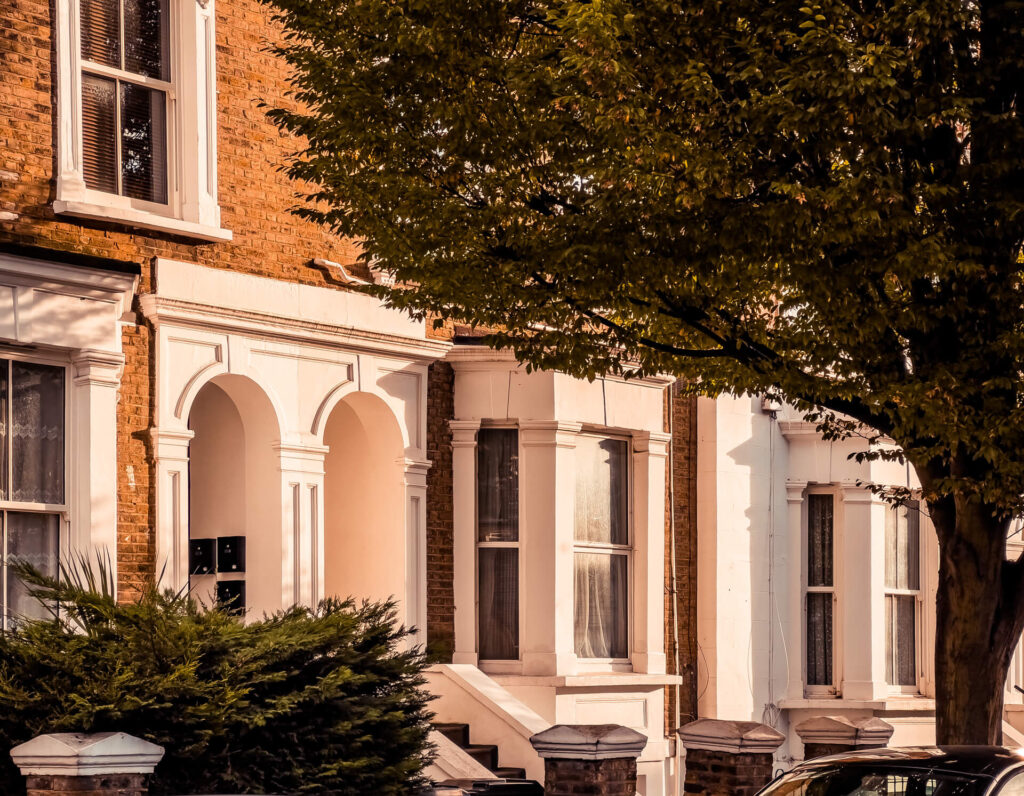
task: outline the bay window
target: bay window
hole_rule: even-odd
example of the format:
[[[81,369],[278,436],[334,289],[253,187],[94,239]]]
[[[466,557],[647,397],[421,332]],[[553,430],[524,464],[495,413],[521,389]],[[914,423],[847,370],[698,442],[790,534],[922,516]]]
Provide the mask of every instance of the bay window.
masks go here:
[[[66,511],[65,464],[65,391],[66,371],[64,367],[0,358],[0,528],[4,552],[2,577],[3,627],[9,629],[20,617],[41,615],[42,609],[28,594],[24,586],[6,566],[13,559],[26,560],[45,573],[56,574],[59,553],[62,516]]]
[[[518,471],[518,430],[505,428],[480,428],[477,439],[477,574],[479,656],[482,660],[515,660],[519,658],[519,494]]]
[[[628,440],[581,435],[576,442],[575,539],[574,551],[575,593],[574,634],[576,656],[589,659],[627,659],[629,646],[629,576],[631,549],[629,490],[630,445]]]
[[[834,692],[835,682],[833,668],[834,646],[834,608],[835,594],[834,549],[835,545],[834,498],[833,494],[809,494],[807,501],[808,516],[807,527],[807,572],[805,598],[806,633],[805,638],[806,658],[805,683],[809,690],[823,690]]]
[[[885,542],[885,641],[886,683],[895,688],[916,690],[918,673],[917,664],[918,610],[921,591],[920,563],[921,559],[920,514],[918,501],[908,501],[903,505],[891,507],[886,513]]]

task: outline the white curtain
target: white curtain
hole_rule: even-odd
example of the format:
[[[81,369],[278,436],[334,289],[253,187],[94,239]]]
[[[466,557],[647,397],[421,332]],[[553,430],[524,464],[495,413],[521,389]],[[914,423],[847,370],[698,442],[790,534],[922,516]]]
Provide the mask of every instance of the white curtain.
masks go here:
[[[25,560],[45,574],[56,576],[59,557],[59,516],[55,514],[40,514],[17,512],[8,512],[5,516],[6,522],[8,555],[13,559]],[[8,620],[8,627],[22,617],[40,618],[47,616],[46,610],[34,599],[29,596],[26,588],[20,580],[8,574],[6,601]]]
[[[612,658],[623,659],[628,657],[628,604],[627,581],[628,560],[626,555],[605,553],[577,552],[575,556],[575,652],[580,658]]]
[[[514,660],[519,658],[518,631],[519,622],[518,567],[518,550],[514,548],[480,548],[479,553],[478,589],[479,593],[479,657],[486,660]]]
[[[15,362],[12,366],[11,412],[13,419],[12,434],[13,438],[12,453],[13,499],[17,501],[53,504],[62,504],[64,500],[64,368]]]

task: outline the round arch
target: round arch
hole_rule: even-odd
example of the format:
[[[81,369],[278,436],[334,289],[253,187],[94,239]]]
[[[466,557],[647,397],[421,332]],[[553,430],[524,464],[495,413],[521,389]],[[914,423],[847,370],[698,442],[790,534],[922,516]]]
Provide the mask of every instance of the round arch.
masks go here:
[[[211,603],[219,595],[245,594],[240,600],[252,613],[272,612],[282,608],[281,533],[281,494],[276,447],[281,437],[278,415],[268,394],[252,378],[222,373],[207,381],[197,390],[186,419],[194,435],[189,446],[188,514],[189,546],[208,555],[214,550],[215,571],[195,572],[190,564],[190,585],[197,597]]]
[[[406,551],[404,473],[403,467],[405,444],[399,423],[389,406],[378,395],[362,392],[350,392],[334,404],[324,424],[325,473],[323,564],[325,596],[378,599],[406,597]]]

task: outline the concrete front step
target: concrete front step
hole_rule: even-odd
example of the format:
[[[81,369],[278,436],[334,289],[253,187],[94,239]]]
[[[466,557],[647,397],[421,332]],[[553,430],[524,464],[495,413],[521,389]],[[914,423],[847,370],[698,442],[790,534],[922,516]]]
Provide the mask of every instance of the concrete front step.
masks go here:
[[[459,746],[471,757],[486,768],[494,773],[498,778],[507,779],[525,779],[525,769],[517,767],[503,767],[499,766],[498,746],[491,744],[471,744],[470,739],[470,729],[468,724],[460,723],[436,723],[432,728]]]

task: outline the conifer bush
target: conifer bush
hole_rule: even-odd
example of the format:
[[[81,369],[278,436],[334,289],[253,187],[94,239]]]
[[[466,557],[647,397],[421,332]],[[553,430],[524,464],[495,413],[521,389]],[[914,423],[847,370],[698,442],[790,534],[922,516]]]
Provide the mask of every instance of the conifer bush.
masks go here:
[[[21,563],[11,568],[50,609],[49,619],[24,621],[0,638],[0,794],[24,794],[23,780],[5,751],[41,733],[122,731],[163,746],[166,753],[152,780],[151,794],[241,793],[360,795],[414,793],[428,758],[428,697],[422,689],[423,654],[404,643],[410,632],[397,624],[394,604],[325,600],[315,610],[297,607],[246,624],[222,610],[203,607],[188,595],[150,587],[134,602],[120,603],[114,598],[108,566],[91,567],[80,560],[52,579]]]

